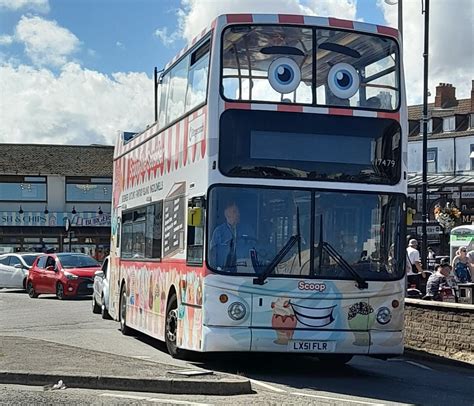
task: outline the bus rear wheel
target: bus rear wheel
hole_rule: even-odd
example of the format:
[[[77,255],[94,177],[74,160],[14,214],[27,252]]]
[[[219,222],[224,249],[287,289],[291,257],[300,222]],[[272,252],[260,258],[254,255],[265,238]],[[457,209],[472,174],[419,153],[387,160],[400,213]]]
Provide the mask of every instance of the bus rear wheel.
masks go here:
[[[166,317],[165,336],[165,340],[168,352],[174,358],[182,358],[182,352],[177,346],[178,317],[177,298],[174,292],[170,297],[168,303]]]
[[[127,286],[123,285],[121,290],[120,301],[120,314],[119,318],[120,324],[120,329],[123,335],[131,335],[132,331],[132,329],[126,325],[126,307],[127,302],[126,287]]]

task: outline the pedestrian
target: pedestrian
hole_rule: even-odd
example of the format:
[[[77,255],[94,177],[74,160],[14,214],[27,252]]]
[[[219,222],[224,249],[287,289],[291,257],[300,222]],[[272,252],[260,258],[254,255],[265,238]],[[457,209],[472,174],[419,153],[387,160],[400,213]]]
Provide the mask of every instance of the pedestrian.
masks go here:
[[[467,247],[461,247],[457,252],[452,262],[452,266],[454,274],[454,279],[457,284],[462,283],[471,282],[470,262],[467,253]]]
[[[407,283],[408,287],[413,287],[413,284],[418,290],[420,287],[420,278],[423,271],[421,264],[419,251],[417,249],[418,244],[416,239],[409,239],[408,246],[406,252],[406,265]]]
[[[451,266],[447,263],[436,265],[436,271],[428,279],[426,289],[426,295],[422,298],[425,300],[429,300],[442,301],[441,289],[448,286],[447,282],[447,278],[451,271]]]
[[[429,247],[427,248],[428,254],[427,252],[428,267],[429,269],[434,270],[436,265],[436,259],[435,253],[431,247]]]

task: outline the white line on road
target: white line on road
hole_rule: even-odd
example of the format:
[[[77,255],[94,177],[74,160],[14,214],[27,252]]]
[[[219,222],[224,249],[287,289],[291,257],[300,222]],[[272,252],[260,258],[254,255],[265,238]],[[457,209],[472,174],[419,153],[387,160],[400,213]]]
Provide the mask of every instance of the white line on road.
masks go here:
[[[173,404],[177,404],[197,406],[211,406],[210,404],[179,400],[175,399],[157,398],[130,395],[114,394],[103,393],[99,396],[107,397],[111,397],[127,399],[136,400],[140,400],[158,403]]]
[[[419,363],[412,361],[410,361],[406,360],[405,362],[410,364],[421,368],[427,370],[433,371],[433,369],[429,367]]]
[[[249,379],[252,384],[258,385],[270,390],[281,393],[284,392],[286,393],[286,391],[284,390],[273,386],[254,379]]]
[[[297,392],[293,392],[290,394],[301,396],[323,399],[328,400],[334,400],[340,402],[356,403],[359,404],[375,406],[384,406],[384,404],[382,403],[375,403],[363,401],[359,401],[351,399],[339,398],[326,396],[318,395],[314,395],[305,393]]]

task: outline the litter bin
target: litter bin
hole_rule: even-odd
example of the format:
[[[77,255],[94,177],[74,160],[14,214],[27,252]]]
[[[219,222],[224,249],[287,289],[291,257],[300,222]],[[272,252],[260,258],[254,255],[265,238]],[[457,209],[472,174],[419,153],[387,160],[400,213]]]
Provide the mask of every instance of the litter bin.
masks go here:
[[[463,284],[458,284],[458,303],[469,304],[474,304],[474,283],[461,283]]]

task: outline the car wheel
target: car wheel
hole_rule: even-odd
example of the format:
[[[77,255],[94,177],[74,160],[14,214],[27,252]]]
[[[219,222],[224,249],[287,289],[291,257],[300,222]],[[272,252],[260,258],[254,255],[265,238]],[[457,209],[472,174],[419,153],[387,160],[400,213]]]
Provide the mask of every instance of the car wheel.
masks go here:
[[[62,283],[58,282],[56,286],[56,296],[58,300],[63,300],[65,299],[64,290],[64,285],[63,287]]]
[[[34,289],[32,282],[31,281],[27,283],[27,291],[30,298],[37,298],[39,296]]]
[[[174,358],[181,358],[184,352],[177,347],[178,317],[177,300],[176,295],[177,294],[173,293],[170,298],[168,302],[166,317],[165,334],[165,340],[168,352]]]
[[[99,305],[97,303],[95,299],[95,295],[93,293],[92,298],[92,312],[95,314],[99,314],[101,313],[101,309]]]
[[[120,299],[120,329],[123,335],[131,335],[132,333],[132,329],[126,325],[126,308],[127,298],[125,286],[124,284],[122,287]]]
[[[321,354],[317,356],[320,362],[329,367],[336,367],[336,368],[344,365],[348,363],[353,357],[353,355],[347,354]]]
[[[111,318],[107,309],[104,303],[104,298],[102,295],[101,315],[103,320],[104,319],[111,319]]]

